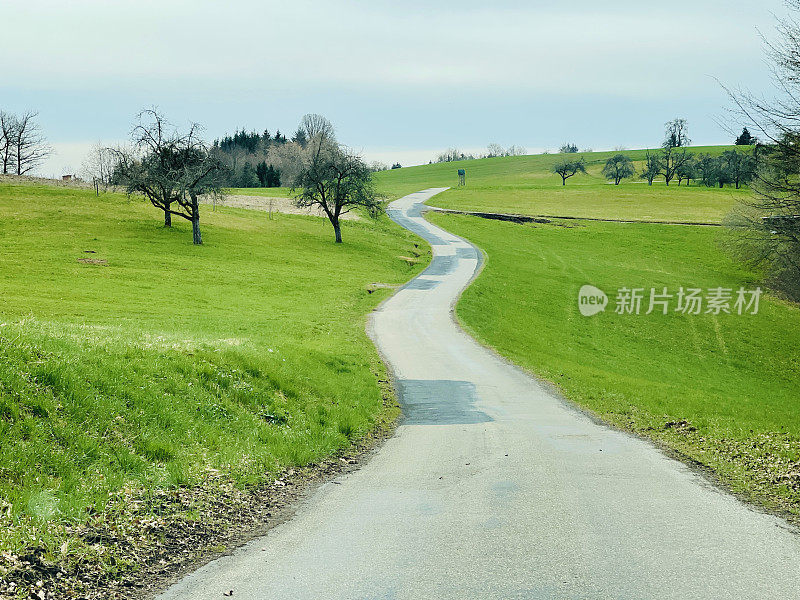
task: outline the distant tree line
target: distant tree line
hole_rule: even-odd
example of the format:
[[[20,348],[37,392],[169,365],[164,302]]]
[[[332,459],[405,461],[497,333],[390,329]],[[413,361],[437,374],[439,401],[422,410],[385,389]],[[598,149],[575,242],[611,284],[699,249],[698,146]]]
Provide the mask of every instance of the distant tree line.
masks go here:
[[[465,153],[456,148],[450,148],[438,155],[435,160],[430,162],[442,163],[487,158],[518,156],[525,155],[527,150],[523,147],[514,145],[504,148],[499,144],[493,143],[488,145],[486,152],[477,154]]]
[[[736,145],[749,147],[743,150],[729,149],[718,156],[712,156],[706,153],[695,154],[689,150],[688,124],[685,119],[674,119],[665,125],[665,137],[660,149],[646,151],[641,171],[637,171],[633,161],[627,154],[620,152],[608,158],[603,167],[602,174],[616,185],[637,175],[651,186],[657,178],[662,178],[667,186],[675,180],[680,187],[684,182],[688,185],[693,181],[709,187],[731,185],[737,189],[750,183],[757,174],[757,146],[749,145],[757,141],[745,128],[736,141]],[[562,177],[562,185],[566,185],[566,180],[580,172],[586,173],[584,157],[559,159],[552,167],[552,171]],[[578,150],[576,145],[571,143],[562,145],[561,154],[575,154]]]
[[[51,154],[52,150],[47,143],[36,120],[37,113],[28,111],[20,115],[16,115],[9,112],[0,111],[0,173],[7,174],[25,175],[31,172],[37,167]]]

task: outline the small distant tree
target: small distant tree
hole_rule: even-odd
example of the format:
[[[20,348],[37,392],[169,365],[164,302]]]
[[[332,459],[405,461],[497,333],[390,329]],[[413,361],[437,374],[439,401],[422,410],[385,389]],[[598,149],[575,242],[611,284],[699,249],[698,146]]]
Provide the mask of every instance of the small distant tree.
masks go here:
[[[505,155],[505,150],[498,143],[492,143],[487,146],[487,151],[486,158],[490,158],[501,157]]]
[[[755,137],[751,135],[747,127],[744,127],[741,134],[735,139],[735,145],[754,145],[757,141]]]
[[[39,113],[27,111],[19,117],[14,117],[11,138],[11,150],[14,167],[17,175],[25,175],[37,167],[52,153],[52,149],[47,144],[39,126],[35,120]]]
[[[577,160],[563,160],[558,162],[553,166],[552,171],[562,177],[562,185],[566,185],[566,180],[580,172],[582,173],[586,173],[585,164],[583,157]]]
[[[674,148],[682,148],[690,145],[691,141],[688,136],[688,124],[686,120],[687,119],[677,118],[670,121],[665,124],[666,134],[666,138],[664,146],[668,145]]]
[[[370,216],[377,217],[383,210],[382,200],[376,193],[371,170],[358,155],[342,147],[333,140],[322,135],[317,135],[309,145],[304,166],[298,174],[292,186],[295,203],[300,208],[318,207],[323,211],[333,226],[336,244],[342,242],[340,219],[345,214],[357,207],[365,208]]]
[[[149,109],[142,112],[132,134],[133,149],[114,149],[117,164],[116,171],[128,194],[141,193],[156,207],[164,212],[165,227],[171,227],[171,215],[177,215],[192,222],[194,244],[202,244],[200,226],[199,196],[208,194],[220,197],[222,193],[219,175],[223,167],[219,159],[211,154],[199,135],[199,125],[192,124],[188,132],[181,133],[174,129],[156,109]]]
[[[8,174],[13,171],[14,160],[13,159],[13,141],[16,137],[17,118],[12,114],[7,112],[0,111],[0,164],[3,174]]]
[[[565,143],[559,148],[559,153],[578,153],[579,149],[577,144],[571,143]]]
[[[687,147],[691,141],[688,136],[688,129],[686,119],[675,119],[665,124],[665,139],[662,145],[660,160],[661,174],[664,176],[666,185],[669,186],[670,182],[676,177],[678,173],[691,158],[691,154],[688,152]]]
[[[402,168],[402,166],[398,161],[391,166],[391,169],[398,169]]]
[[[678,181],[679,187],[685,180],[688,186],[692,180],[696,178],[697,171],[696,168],[696,160],[693,155],[689,155],[688,159],[678,166],[675,175]]]
[[[303,131],[307,143],[314,141],[315,143],[320,140],[327,141],[331,141],[335,140],[335,132],[332,123],[322,115],[312,113],[304,115],[298,129]],[[317,148],[321,147],[317,143]]]
[[[605,164],[602,171],[603,175],[608,179],[614,181],[614,185],[619,185],[622,180],[633,176],[636,172],[632,161],[626,154],[618,153],[608,159]]]
[[[84,161],[82,169],[82,173],[87,179],[91,180],[97,196],[101,188],[105,191],[116,182],[114,180],[117,167],[117,160],[114,152],[98,142],[90,151]]]
[[[699,179],[700,183],[708,187],[712,187],[716,185],[719,168],[719,161],[714,157],[712,157],[706,153],[703,153],[696,156],[695,162],[696,178]]]
[[[719,188],[724,188],[724,184],[733,184],[733,175],[727,162],[721,156],[714,159],[716,166],[715,177]]]
[[[739,189],[742,184],[748,184],[753,178],[755,174],[755,159],[753,154],[749,152],[739,152],[735,150],[727,150],[720,157],[722,169],[729,175],[730,182],[734,184],[736,189]]]
[[[369,165],[370,170],[373,172],[378,172],[388,170],[388,166],[385,164],[379,161],[372,161]]]
[[[662,170],[660,158],[657,154],[647,150],[646,153],[642,172],[640,177],[648,182],[648,185],[652,185],[655,178],[659,176]]]

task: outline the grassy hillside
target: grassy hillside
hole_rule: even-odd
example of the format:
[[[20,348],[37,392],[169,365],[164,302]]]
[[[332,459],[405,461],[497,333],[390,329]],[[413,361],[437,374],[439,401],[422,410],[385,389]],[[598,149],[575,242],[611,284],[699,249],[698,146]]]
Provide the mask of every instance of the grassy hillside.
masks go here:
[[[429,213],[432,221],[480,246],[489,255],[485,269],[457,305],[457,316],[476,336],[515,362],[556,384],[567,396],[611,422],[662,441],[702,464],[709,465],[736,490],[757,496],[766,503],[800,513],[800,475],[795,467],[800,459],[800,309],[770,297],[763,298],[758,315],[654,313],[650,315],[615,315],[614,299],[620,286],[677,290],[680,286],[703,288],[755,288],[759,275],[731,262],[716,246],[722,229],[700,227],[572,221],[541,225],[519,225],[470,217]],[[578,289],[587,282],[605,290],[611,302],[607,311],[589,318],[578,313]]]
[[[102,513],[109,498],[119,490],[193,486],[214,472],[241,485],[263,481],[287,466],[306,464],[347,445],[387,415],[380,380],[387,377],[364,330],[366,314],[389,293],[385,288],[369,293],[369,283],[402,284],[422,267],[402,257],[428,254],[418,240],[387,221],[343,224],[344,245],[334,245],[330,225],[324,219],[243,211],[221,208],[203,210],[203,247],[192,246],[189,226],[178,218],[172,230],[164,230],[159,211],[141,201],[114,194],[95,197],[88,190],[0,183],[0,552],[45,545],[52,558],[89,552],[87,544],[63,528]]]
[[[604,162],[616,152],[594,152],[568,156],[584,156],[587,166],[587,174],[579,174],[568,180],[566,186],[561,186],[561,177],[551,172],[552,165],[567,155],[555,154],[486,159],[410,167],[383,172],[376,175],[380,188],[389,196],[396,197],[429,187],[454,187],[431,200],[430,205],[459,210],[504,212],[521,214],[587,217],[595,218],[705,222],[719,222],[738,199],[749,192],[743,190],[708,188],[695,184],[679,187],[676,180],[668,187],[661,182],[650,186],[638,179],[627,180],[618,186],[608,184],[601,173]],[[693,152],[718,155],[730,146],[692,147]],[[646,151],[625,151],[635,162],[639,170]],[[467,186],[458,188],[458,168],[466,168]]]

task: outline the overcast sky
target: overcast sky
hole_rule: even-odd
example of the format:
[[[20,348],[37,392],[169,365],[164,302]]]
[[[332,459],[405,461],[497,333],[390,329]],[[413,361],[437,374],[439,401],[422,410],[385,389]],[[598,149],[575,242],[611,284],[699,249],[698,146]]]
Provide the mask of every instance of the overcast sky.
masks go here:
[[[776,16],[786,13],[780,0],[672,0],[658,4],[626,0],[588,1],[406,1],[134,0],[1,0],[0,110],[37,110],[45,133],[57,152],[41,170],[48,175],[79,169],[85,149],[97,140],[110,143],[126,139],[137,111],[155,104],[176,124],[203,123],[209,140],[240,127],[291,133],[304,113],[322,113],[335,124],[339,139],[372,159],[409,164],[425,162],[450,145],[476,151],[493,142],[526,146],[530,151],[555,148],[568,139],[583,148],[642,147],[659,143],[664,121],[679,116],[687,118],[694,143],[728,143],[731,137],[718,121],[729,121],[727,96],[713,78],[759,91],[769,87],[768,71],[758,30],[771,38]]]

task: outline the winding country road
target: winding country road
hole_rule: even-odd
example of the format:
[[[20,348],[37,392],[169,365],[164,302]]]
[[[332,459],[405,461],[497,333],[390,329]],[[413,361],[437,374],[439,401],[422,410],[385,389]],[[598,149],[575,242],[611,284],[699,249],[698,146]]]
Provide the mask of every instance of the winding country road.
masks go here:
[[[761,514],[715,488],[680,462],[670,459],[648,443],[593,422],[518,369],[484,349],[457,327],[451,316],[452,305],[479,268],[480,254],[473,246],[422,219],[421,204],[441,189],[431,189],[402,198],[390,206],[390,217],[431,242],[435,256],[429,268],[382,305],[371,320],[371,336],[395,374],[406,417],[396,433],[364,467],[320,487],[300,508],[294,518],[227,556],[210,563],[163,593],[162,599],[218,600],[231,588],[237,600],[315,598],[349,599],[608,598],[743,599],[800,598],[800,538],[777,517]]]

